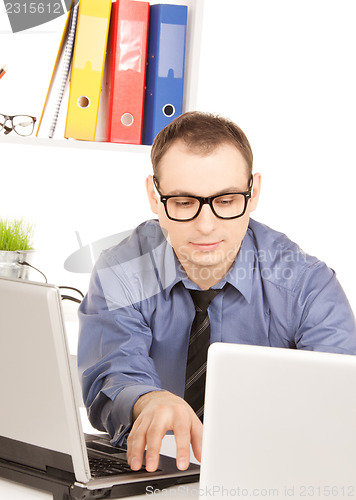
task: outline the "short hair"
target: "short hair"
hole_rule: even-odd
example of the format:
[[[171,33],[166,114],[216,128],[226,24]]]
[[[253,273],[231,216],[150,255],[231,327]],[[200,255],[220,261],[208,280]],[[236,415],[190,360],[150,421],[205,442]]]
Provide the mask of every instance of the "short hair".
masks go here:
[[[158,177],[160,162],[167,151],[175,142],[181,141],[190,149],[197,154],[205,155],[209,154],[222,144],[230,144],[236,147],[240,152],[246,161],[249,173],[251,176],[253,165],[253,153],[249,142],[243,131],[233,122],[226,118],[210,113],[191,111],[183,114],[178,117],[158,133],[153,143],[151,151],[151,158],[154,176]]]

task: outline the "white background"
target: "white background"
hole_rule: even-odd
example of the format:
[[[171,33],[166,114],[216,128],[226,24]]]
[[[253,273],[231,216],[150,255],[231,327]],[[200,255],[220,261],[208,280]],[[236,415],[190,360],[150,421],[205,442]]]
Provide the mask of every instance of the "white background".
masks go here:
[[[354,0],[205,0],[196,108],[228,116],[241,126],[250,140],[255,155],[255,170],[263,174],[263,191],[255,218],[285,233],[307,252],[316,255],[335,270],[356,312],[356,299],[354,252],[355,183],[356,49],[356,4]],[[88,277],[64,272],[63,259],[78,248],[75,230],[80,233],[83,244],[129,228],[150,216],[147,201],[141,201],[135,210],[129,210],[133,192],[144,197],[143,181],[150,170],[148,147],[138,154],[99,150],[53,149],[49,163],[35,146],[8,148],[1,142],[0,163],[0,215],[24,215],[36,223],[36,264],[47,272],[51,281],[86,287]],[[24,113],[39,117],[65,17],[25,32],[12,35],[2,2],[0,8],[0,66],[6,63],[10,69],[0,82],[0,112],[8,114]]]

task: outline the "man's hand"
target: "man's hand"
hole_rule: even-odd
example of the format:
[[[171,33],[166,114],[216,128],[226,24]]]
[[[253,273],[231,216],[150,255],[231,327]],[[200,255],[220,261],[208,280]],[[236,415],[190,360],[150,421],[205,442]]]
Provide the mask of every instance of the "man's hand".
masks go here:
[[[127,454],[128,462],[132,470],[139,470],[142,465],[143,454],[146,446],[146,471],[153,472],[158,468],[159,454],[163,438],[168,430],[174,431],[177,451],[176,455],[177,469],[186,470],[190,462],[190,444],[192,445],[193,453],[199,462],[201,458],[202,435],[203,425],[190,406],[181,398],[167,391],[154,391],[141,396],[136,402],[133,409],[134,424],[127,440]]]

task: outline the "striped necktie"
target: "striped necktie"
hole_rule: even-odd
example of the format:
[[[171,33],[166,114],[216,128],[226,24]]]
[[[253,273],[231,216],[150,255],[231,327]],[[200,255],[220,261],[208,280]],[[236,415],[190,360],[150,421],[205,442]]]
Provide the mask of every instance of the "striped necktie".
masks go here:
[[[207,357],[207,353],[210,342],[210,323],[208,313],[208,308],[213,299],[221,290],[216,290],[210,289],[205,291],[193,290],[189,290],[195,306],[196,314],[191,328],[187,360],[186,377],[184,398],[196,413],[203,422],[205,388]]]

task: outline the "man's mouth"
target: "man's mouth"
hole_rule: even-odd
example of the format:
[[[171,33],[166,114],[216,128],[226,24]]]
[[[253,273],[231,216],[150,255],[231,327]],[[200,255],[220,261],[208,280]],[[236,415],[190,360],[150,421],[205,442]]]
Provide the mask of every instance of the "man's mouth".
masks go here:
[[[196,242],[198,243],[191,242],[191,245],[197,250],[204,252],[213,251],[217,249],[220,245],[222,242],[223,241],[219,241],[215,242]]]

